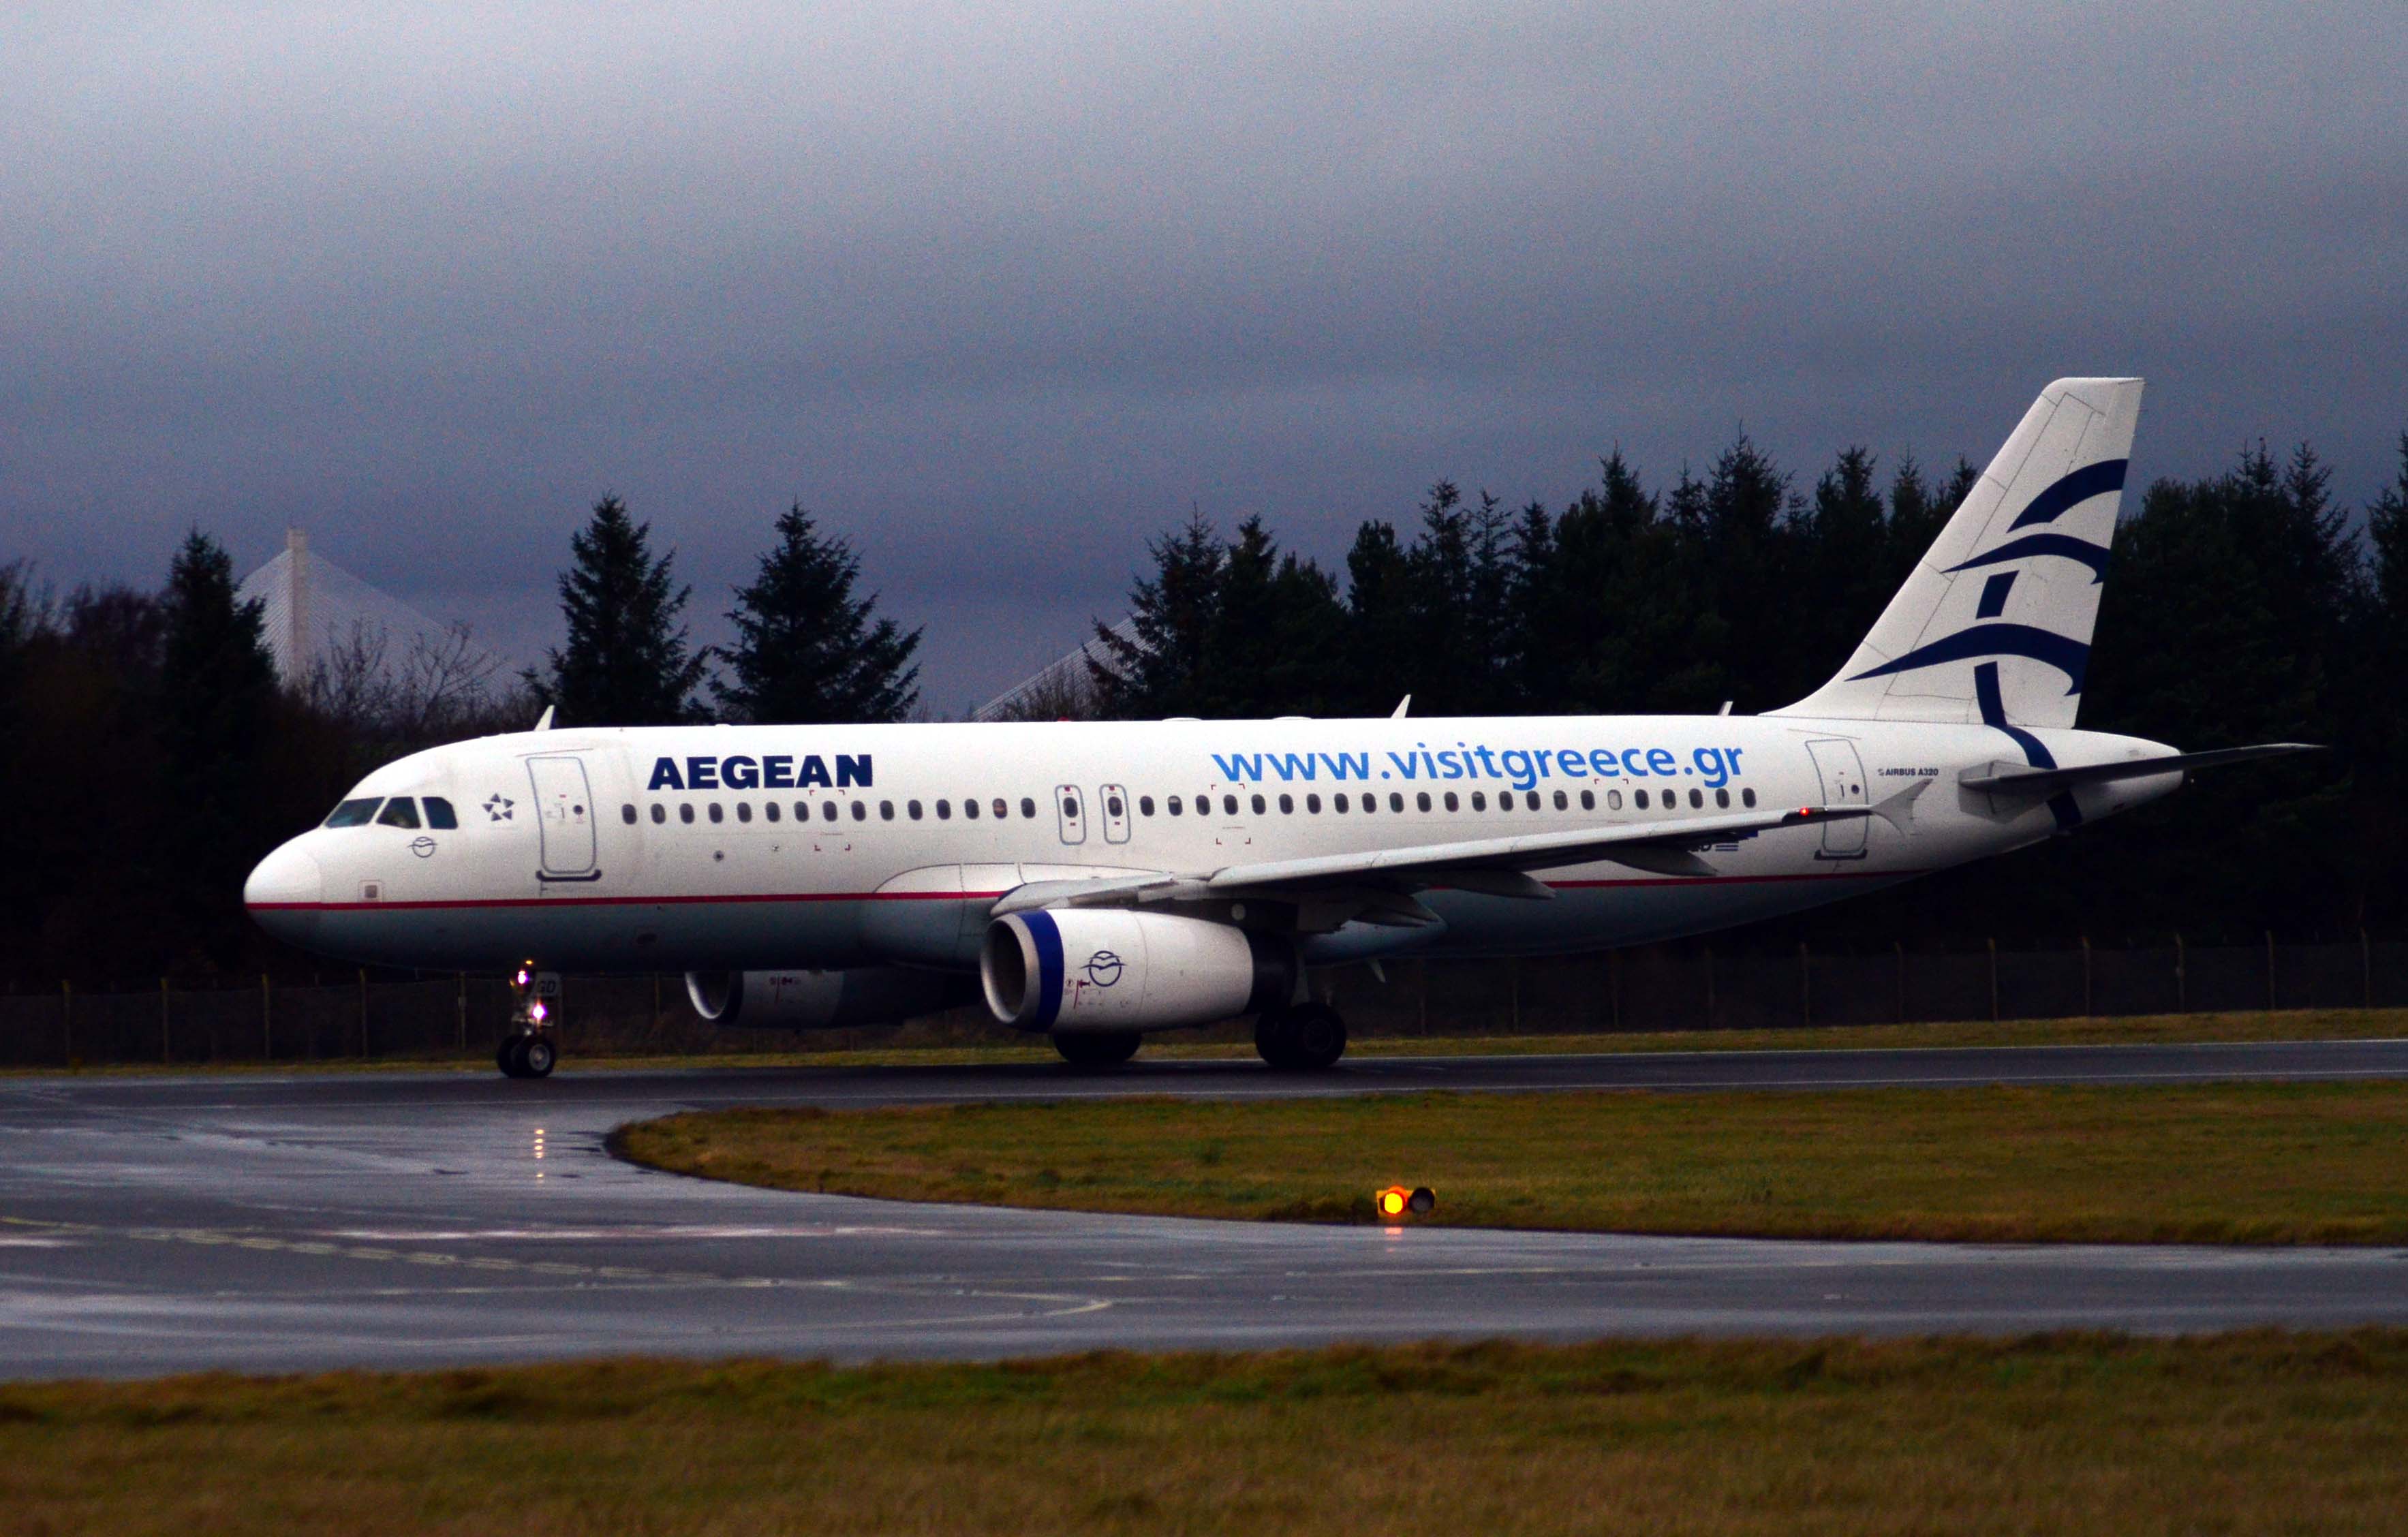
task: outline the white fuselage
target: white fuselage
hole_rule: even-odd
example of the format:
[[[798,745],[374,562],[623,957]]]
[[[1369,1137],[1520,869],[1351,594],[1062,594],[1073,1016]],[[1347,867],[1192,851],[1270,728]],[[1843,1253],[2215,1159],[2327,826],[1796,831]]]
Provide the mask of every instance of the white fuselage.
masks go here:
[[[1819,904],[2022,845],[2167,793],[2178,772],[2084,787],[2049,805],[1964,790],[1963,773],[2031,761],[2035,742],[2064,768],[2170,752],[2137,739],[2071,730],[2010,732],[1984,725],[1739,717],[1598,717],[562,729],[482,739],[415,754],[367,775],[349,801],[411,799],[409,826],[377,822],[315,828],[284,844],[253,873],[245,898],[264,927],[300,946],[359,962],[443,970],[540,966],[598,972],[866,966],[973,967],[992,903],[1019,884],[1154,871],[1199,874],[1269,860],[1711,815],[1720,807],[1872,807],[1872,817],[1764,831],[1699,851],[1712,873],[1670,875],[1608,860],[1541,871],[1552,902],[1433,889],[1422,898],[1444,922],[1417,927],[1344,927],[1299,936],[1308,965],[1412,955],[1532,954],[1603,948],[1696,934]],[[446,801],[458,826],[442,828],[427,797]]]

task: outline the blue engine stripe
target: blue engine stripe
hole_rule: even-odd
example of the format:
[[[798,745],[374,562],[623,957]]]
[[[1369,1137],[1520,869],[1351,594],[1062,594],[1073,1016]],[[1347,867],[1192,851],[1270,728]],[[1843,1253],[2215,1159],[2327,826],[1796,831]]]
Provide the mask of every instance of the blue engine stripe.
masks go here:
[[[1064,950],[1057,926],[1050,914],[1040,910],[1019,915],[1039,955],[1037,1012],[1025,1027],[1037,1030],[1050,1030],[1059,1015],[1063,993],[1065,970]]]
[[[2094,496],[2123,489],[2128,462],[2124,459],[2103,460],[2070,472],[2036,496],[2010,525],[2010,532],[2032,524],[2049,523],[2075,506]]]

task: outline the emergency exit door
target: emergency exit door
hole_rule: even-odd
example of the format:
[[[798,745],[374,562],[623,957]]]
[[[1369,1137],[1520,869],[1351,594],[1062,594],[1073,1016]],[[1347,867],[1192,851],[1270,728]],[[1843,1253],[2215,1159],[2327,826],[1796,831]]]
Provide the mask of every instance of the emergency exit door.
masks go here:
[[[581,760],[571,755],[530,757],[527,761],[538,823],[541,850],[541,875],[549,879],[590,880],[597,878],[595,824],[589,781]]]
[[[1861,760],[1853,742],[1841,738],[1808,741],[1807,745],[1820,776],[1823,806],[1835,809],[1863,807],[1868,803]],[[1864,858],[1867,855],[1867,818],[1858,817],[1825,822],[1818,859],[1841,860]]]

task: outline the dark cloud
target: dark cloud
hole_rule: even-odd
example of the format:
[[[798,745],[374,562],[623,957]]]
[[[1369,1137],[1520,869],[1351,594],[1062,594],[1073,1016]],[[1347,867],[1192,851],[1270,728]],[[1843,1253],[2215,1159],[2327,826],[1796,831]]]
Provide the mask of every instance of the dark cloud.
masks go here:
[[[289,519],[369,580],[531,653],[550,634],[549,578],[585,504],[615,488],[680,549],[709,631],[779,508],[798,496],[855,537],[892,609],[929,626],[929,703],[957,711],[1113,614],[1147,535],[1186,513],[1265,511],[1294,543],[1332,555],[1360,517],[1399,514],[1437,477],[1559,500],[1618,442],[1660,479],[1745,428],[1803,474],[1850,440],[1936,460],[1986,453],[2040,384],[2060,372],[2145,372],[2143,473],[2202,473],[2251,436],[2317,440],[2350,499],[2370,495],[2408,417],[2400,237],[2408,210],[2408,134],[2396,6],[2292,9],[1801,7],[1334,7],[1297,17],[1204,7],[889,7],[833,17],[780,7],[418,8],[377,22],[321,9],[32,10],[0,22],[0,506],[7,545],[60,578],[154,575],[177,529],[196,519],[262,560]]]

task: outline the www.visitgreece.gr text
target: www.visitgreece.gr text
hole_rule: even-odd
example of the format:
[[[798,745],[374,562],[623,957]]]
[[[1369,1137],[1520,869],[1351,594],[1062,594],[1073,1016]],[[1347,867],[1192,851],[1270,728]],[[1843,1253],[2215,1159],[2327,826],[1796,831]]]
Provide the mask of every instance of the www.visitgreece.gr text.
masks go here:
[[[1500,780],[1517,790],[1528,790],[1546,779],[1696,777],[1708,788],[1722,786],[1741,774],[1742,748],[1702,747],[1693,749],[1685,765],[1670,748],[1494,748],[1459,742],[1452,748],[1432,749],[1419,742],[1411,752],[1387,751],[1376,769],[1372,753],[1240,753],[1210,754],[1226,783],[1243,783],[1398,780],[1408,781]]]

